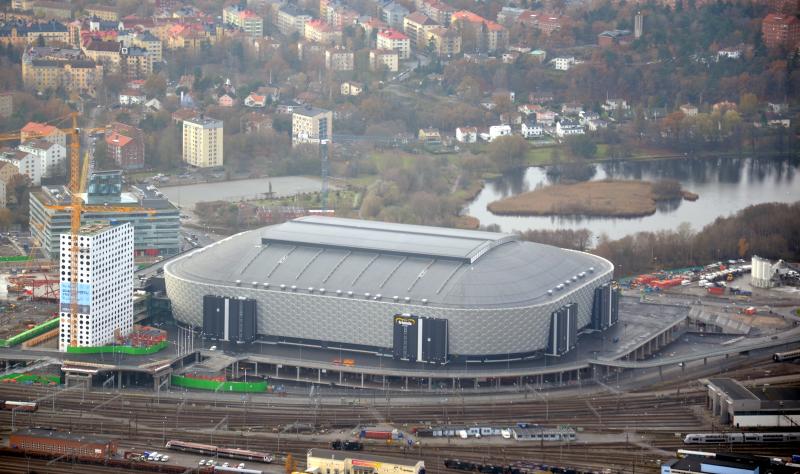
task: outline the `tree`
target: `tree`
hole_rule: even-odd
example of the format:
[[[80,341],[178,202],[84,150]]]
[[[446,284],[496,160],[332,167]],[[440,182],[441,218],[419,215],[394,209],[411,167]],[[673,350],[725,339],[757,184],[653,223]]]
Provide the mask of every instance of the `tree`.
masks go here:
[[[487,149],[489,157],[499,171],[503,172],[524,166],[526,162],[526,156],[528,149],[528,145],[525,139],[517,135],[498,137],[490,143]]]
[[[143,88],[147,96],[152,98],[155,97],[162,97],[166,94],[167,83],[166,78],[161,74],[152,74],[145,82]]]
[[[14,216],[10,209],[6,208],[0,208],[0,229],[4,230],[8,230],[8,229],[14,221]]]
[[[585,135],[577,135],[568,139],[567,143],[572,154],[575,156],[581,157],[588,160],[593,158],[596,154],[597,150],[597,146],[589,136]]]
[[[747,117],[751,117],[756,111],[758,106],[758,99],[756,95],[752,93],[746,93],[741,95],[739,103],[739,110],[741,114]]]
[[[285,473],[287,474],[291,474],[291,473],[296,471],[297,469],[297,463],[294,459],[291,453],[289,453],[286,458],[284,466]]]

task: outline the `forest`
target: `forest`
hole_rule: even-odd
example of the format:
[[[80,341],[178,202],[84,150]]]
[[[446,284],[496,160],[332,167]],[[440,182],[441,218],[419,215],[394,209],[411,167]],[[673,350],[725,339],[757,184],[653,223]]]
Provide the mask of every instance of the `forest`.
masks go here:
[[[596,247],[589,249],[593,237],[588,230],[527,231],[521,234],[522,239],[580,250],[586,250],[610,260],[616,265],[616,277],[628,276],[658,270],[703,265],[721,260],[748,258],[755,255],[774,260],[781,259],[792,261],[800,261],[800,201],[791,204],[779,203],[769,203],[750,206],[729,217],[720,217],[699,231],[695,231],[687,222],[674,230],[654,232],[642,232],[615,240],[602,235],[598,237]]]

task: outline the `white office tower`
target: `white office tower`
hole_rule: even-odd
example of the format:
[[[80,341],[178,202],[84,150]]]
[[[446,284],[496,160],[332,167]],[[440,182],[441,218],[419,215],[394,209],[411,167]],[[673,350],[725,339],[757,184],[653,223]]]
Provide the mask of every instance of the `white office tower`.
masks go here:
[[[117,334],[124,336],[129,334],[133,325],[133,307],[134,235],[133,227],[128,223],[113,225],[106,223],[95,223],[82,226],[78,235],[78,287],[77,347],[109,345],[113,343]],[[71,234],[60,234],[60,305],[59,350],[65,353],[70,345],[71,329],[70,312],[71,290]]]

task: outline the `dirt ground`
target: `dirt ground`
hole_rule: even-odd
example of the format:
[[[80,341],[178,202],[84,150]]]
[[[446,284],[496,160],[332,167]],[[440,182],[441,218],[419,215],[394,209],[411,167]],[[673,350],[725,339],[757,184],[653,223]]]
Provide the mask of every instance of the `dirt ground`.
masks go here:
[[[57,305],[52,303],[16,301],[4,301],[0,300],[0,339],[7,339],[20,333],[28,329],[28,325],[38,325],[52,318],[57,311]]]

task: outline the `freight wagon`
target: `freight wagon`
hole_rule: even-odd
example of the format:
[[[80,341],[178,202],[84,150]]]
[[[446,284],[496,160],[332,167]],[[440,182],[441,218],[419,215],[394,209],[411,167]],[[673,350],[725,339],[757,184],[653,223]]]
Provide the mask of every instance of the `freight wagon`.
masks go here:
[[[13,410],[17,411],[34,412],[38,410],[38,403],[34,402],[8,401],[0,401],[0,405],[3,410],[11,411]]]

